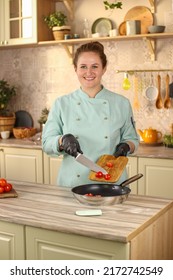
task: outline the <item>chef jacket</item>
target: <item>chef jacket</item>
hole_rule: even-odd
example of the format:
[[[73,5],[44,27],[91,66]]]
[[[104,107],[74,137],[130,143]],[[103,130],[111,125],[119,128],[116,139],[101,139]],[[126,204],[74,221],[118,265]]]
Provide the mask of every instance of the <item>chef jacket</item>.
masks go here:
[[[129,101],[126,97],[110,91],[103,87],[101,91],[94,98],[90,98],[86,93],[79,89],[67,95],[62,96],[56,99],[52,107],[48,116],[48,119],[44,127],[42,135],[42,143],[43,151],[49,155],[58,156],[63,154],[62,164],[58,173],[57,182],[58,185],[68,187],[73,187],[83,184],[94,183],[88,178],[90,170],[75,160],[75,158],[59,150],[58,141],[61,136],[67,134],[72,134],[76,137],[85,156],[96,162],[101,155],[106,154],[113,154],[117,145],[121,142],[130,141],[134,143],[136,149],[139,143],[139,137],[136,131],[134,122],[132,109]],[[117,183],[118,184],[127,179],[127,173],[125,169],[122,175]]]

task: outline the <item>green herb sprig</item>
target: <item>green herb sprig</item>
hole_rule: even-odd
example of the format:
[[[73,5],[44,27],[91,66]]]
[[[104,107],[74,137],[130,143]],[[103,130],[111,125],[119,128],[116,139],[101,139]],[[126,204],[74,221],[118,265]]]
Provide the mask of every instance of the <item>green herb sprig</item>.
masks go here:
[[[122,2],[118,1],[117,3],[117,1],[114,3],[110,3],[107,1],[103,1],[105,9],[105,10],[112,9],[113,11],[114,8],[121,9],[122,9]]]

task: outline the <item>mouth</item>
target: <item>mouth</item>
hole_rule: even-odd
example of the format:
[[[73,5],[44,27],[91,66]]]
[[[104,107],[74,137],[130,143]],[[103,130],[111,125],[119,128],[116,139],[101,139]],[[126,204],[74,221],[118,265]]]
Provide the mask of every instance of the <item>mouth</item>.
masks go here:
[[[84,77],[85,80],[90,81],[92,81],[96,78],[94,77]]]

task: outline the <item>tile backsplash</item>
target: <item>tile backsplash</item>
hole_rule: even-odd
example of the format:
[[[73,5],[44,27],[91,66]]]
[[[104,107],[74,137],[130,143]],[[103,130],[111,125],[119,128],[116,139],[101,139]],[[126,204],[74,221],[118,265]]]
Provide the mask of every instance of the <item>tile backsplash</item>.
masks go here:
[[[147,46],[142,40],[119,42],[104,42],[105,51],[108,59],[108,64],[107,71],[103,77],[103,82],[104,86],[111,90],[123,95],[130,99],[133,109],[137,128],[145,129],[150,126],[160,130],[164,133],[168,131],[170,126],[173,121],[173,101],[171,109],[156,109],[155,105],[155,101],[148,101],[145,94],[146,87],[152,84],[157,86],[157,77],[158,73],[161,75],[161,91],[162,97],[164,100],[166,83],[165,78],[168,73],[170,77],[170,83],[173,82],[173,71],[165,72],[159,71],[159,69],[173,69],[173,39],[161,39],[157,44],[156,61],[151,62]],[[34,122],[34,126],[39,128],[38,120],[40,116],[41,112],[44,107],[50,108],[55,98],[61,95],[67,94],[79,87],[78,81],[72,65],[66,52],[61,45],[54,46],[0,50],[0,59],[1,63],[0,72],[0,79],[4,78],[11,84],[17,86],[17,95],[11,103],[11,109],[15,111],[22,110],[26,110],[32,115]],[[122,86],[124,76],[123,72],[116,73],[116,70],[131,70],[144,70],[141,72],[136,72],[128,77],[131,84],[130,90],[124,90]],[[147,70],[158,69],[157,72],[145,72],[146,68]],[[134,102],[136,98],[139,104],[136,107]]]

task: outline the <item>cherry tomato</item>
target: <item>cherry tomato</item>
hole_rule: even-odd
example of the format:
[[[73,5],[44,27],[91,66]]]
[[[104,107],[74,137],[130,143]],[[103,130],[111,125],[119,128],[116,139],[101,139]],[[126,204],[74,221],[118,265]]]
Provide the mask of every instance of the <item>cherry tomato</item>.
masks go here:
[[[113,168],[113,163],[112,162],[108,162],[107,161],[106,166],[111,168],[112,166]]]
[[[103,173],[100,171],[98,171],[95,176],[98,178],[102,178],[103,177]]]
[[[3,193],[4,193],[4,188],[0,186],[0,194]]]
[[[0,178],[0,185],[1,187],[5,187],[7,183],[6,179],[2,178]]]
[[[91,193],[88,193],[84,195],[91,197],[94,195]]]
[[[105,180],[110,180],[111,176],[110,174],[105,174],[104,176]]]
[[[4,188],[5,193],[6,192],[10,192],[12,189],[12,184],[9,183],[8,182]]]

